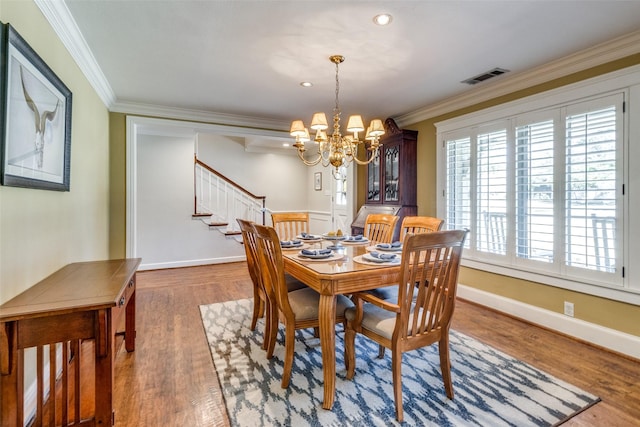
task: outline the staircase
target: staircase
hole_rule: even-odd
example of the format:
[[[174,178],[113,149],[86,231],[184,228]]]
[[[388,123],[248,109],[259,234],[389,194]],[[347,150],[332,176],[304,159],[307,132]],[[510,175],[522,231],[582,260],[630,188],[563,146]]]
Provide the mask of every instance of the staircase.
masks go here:
[[[236,218],[240,218],[256,222],[265,225],[265,196],[256,196],[195,157],[194,172],[195,198],[193,218],[200,219],[211,228],[215,228],[226,236],[235,236],[241,234]]]

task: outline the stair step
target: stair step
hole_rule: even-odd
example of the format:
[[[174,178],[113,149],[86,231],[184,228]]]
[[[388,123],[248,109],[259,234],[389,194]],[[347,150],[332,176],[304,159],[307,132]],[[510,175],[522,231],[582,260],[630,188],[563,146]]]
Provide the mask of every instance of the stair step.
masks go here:
[[[227,231],[223,233],[226,236],[242,235],[241,231]]]
[[[206,223],[211,227],[219,227],[228,226],[228,223],[224,222],[209,222],[211,223]]]
[[[197,218],[210,217],[213,215],[209,213],[195,213],[197,214],[192,214],[192,218]]]

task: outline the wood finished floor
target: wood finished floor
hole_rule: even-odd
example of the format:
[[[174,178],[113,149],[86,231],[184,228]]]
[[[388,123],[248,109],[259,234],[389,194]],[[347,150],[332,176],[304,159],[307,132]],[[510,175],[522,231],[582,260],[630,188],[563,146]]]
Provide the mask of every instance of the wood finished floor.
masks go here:
[[[228,426],[229,422],[201,322],[198,305],[252,297],[251,284],[245,262],[209,266],[139,272],[137,292],[137,335],[135,352],[127,354],[122,345],[116,357],[114,400],[116,426],[154,427],[159,426]],[[640,426],[640,362],[627,359],[464,301],[459,301],[453,321],[453,328],[601,397],[602,401],[563,425],[572,427],[589,426],[625,427]]]

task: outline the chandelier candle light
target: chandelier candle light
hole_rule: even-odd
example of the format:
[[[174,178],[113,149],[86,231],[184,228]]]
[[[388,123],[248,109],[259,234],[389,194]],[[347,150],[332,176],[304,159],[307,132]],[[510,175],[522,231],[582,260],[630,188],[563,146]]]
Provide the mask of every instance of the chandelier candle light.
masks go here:
[[[354,134],[343,136],[340,131],[339,80],[338,73],[340,64],[346,59],[340,55],[334,55],[329,58],[336,68],[335,106],[333,110],[333,134],[328,137],[326,130],[328,126],[325,114],[321,112],[314,114],[311,123],[310,128],[315,131],[314,141],[317,145],[317,156],[311,160],[307,160],[304,154],[306,150],[305,143],[310,141],[310,134],[302,120],[294,120],[291,125],[290,135],[296,138],[294,146],[298,151],[298,156],[308,167],[321,163],[324,167],[335,166],[334,177],[340,177],[339,168],[343,166],[347,166],[353,161],[363,166],[373,161],[377,155],[380,144],[379,137],[385,133],[382,121],[378,119],[372,120],[361,142],[358,137],[358,133],[365,130],[361,115],[353,115],[348,118],[347,131]],[[358,158],[358,146],[364,144],[366,148],[364,160]]]

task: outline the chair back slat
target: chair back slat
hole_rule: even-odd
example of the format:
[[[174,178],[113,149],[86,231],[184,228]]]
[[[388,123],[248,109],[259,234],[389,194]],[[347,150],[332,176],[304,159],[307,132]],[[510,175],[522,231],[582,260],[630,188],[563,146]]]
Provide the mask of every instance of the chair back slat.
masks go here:
[[[405,238],[403,246],[402,261],[403,266],[399,286],[399,300],[400,312],[393,337],[434,342],[438,340],[441,334],[449,329],[454,308],[460,259],[467,232],[463,230],[452,230],[417,234],[408,234]]]
[[[398,216],[385,214],[369,214],[365,221],[364,232],[364,236],[372,242],[385,243],[392,243],[395,226],[399,218]]]
[[[280,213],[272,213],[271,215],[273,227],[275,228],[277,234],[281,240],[290,240],[301,234],[302,232],[309,233],[309,214],[306,212],[282,212]]]
[[[252,221],[241,219],[237,219],[242,235],[250,276],[254,285],[258,285],[261,281],[259,271],[257,245],[255,233]]]
[[[272,301],[275,301],[278,307],[286,316],[293,312],[289,303],[287,286],[285,277],[284,264],[280,242],[280,238],[276,231],[273,227],[259,225],[254,223],[253,226],[256,233],[259,256],[260,267],[262,274],[264,288],[268,298]]]
[[[405,236],[409,233],[415,234],[439,231],[443,228],[444,220],[439,218],[424,216],[407,216],[402,219],[400,241],[403,241]]]

